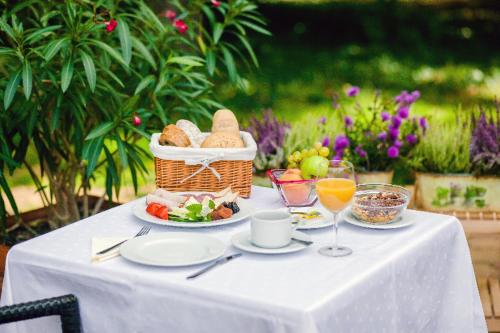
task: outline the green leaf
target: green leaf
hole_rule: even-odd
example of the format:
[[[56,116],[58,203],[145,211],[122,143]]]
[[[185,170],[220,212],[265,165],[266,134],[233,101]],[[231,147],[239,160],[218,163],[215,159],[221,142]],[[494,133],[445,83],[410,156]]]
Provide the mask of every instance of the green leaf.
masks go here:
[[[74,65],[72,56],[68,56],[65,60],[61,73],[61,87],[63,92],[65,92],[68,88],[71,82],[73,74],[74,69]]]
[[[259,64],[256,56],[250,44],[247,39],[243,36],[239,34],[236,34],[239,39],[246,49],[250,56],[253,62],[256,67],[259,67]]]
[[[16,40],[14,31],[12,29],[8,24],[3,18],[0,18],[0,30],[4,31],[12,40]]]
[[[88,83],[89,83],[90,90],[93,92],[95,91],[96,83],[96,72],[94,63],[92,59],[88,54],[81,50],[80,51],[80,55],[85,71]]]
[[[121,138],[117,135],[115,137],[116,144],[117,142],[118,152],[120,157],[121,163],[124,168],[128,167],[128,158],[127,156],[125,147]]]
[[[215,72],[216,58],[214,51],[210,49],[211,50],[207,50],[206,59],[208,73],[212,76],[214,73]]]
[[[4,192],[15,214],[19,214],[18,208],[15,201],[14,197],[6,180],[2,172],[2,170],[0,170],[0,187]]]
[[[44,57],[46,61],[50,61],[59,51],[64,45],[65,48],[67,43],[68,45],[69,39],[70,41],[69,37],[63,37],[63,38],[56,40],[53,41],[48,44],[44,51]]]
[[[35,31],[27,36],[25,40],[26,43],[31,44],[38,41],[47,35],[51,32],[58,29],[62,27],[62,25],[52,25],[54,26],[49,26],[44,28],[35,30]]]
[[[155,61],[152,55],[146,46],[138,39],[132,36],[131,38],[132,40],[132,45],[144,58],[147,62],[151,64],[151,65],[156,71],[157,67],[157,66]]]
[[[199,215],[201,213],[202,209],[202,204],[191,204],[185,207],[188,211],[189,211],[197,215]]]
[[[148,75],[141,80],[136,89],[134,93],[134,95],[140,94],[139,93],[153,82],[155,81],[155,77],[152,75]]]
[[[4,94],[4,106],[5,110],[7,110],[11,103],[15,95],[16,91],[21,79],[21,75],[22,71],[18,70],[17,72],[12,75],[6,87]]]
[[[213,200],[209,200],[208,207],[213,210],[213,209],[217,208],[215,206],[215,202]]]
[[[224,30],[224,28],[223,24],[219,23],[216,23],[213,30],[213,36],[214,44],[217,44],[220,38],[221,37]]]
[[[222,50],[225,62],[229,77],[232,82],[235,82],[237,78],[237,74],[236,67],[233,56],[232,55],[230,51],[225,47],[223,47]]]
[[[162,33],[166,31],[165,27],[159,19],[157,14],[152,11],[149,6],[141,2],[140,8],[140,12],[147,17],[148,22],[154,23],[155,25],[158,29]]]
[[[91,40],[90,43],[98,47],[107,53],[113,58],[126,68],[128,68],[128,64],[127,63],[119,53],[108,45],[100,41],[96,40]]]
[[[0,47],[0,55],[14,55],[16,54],[14,49],[5,47]]]
[[[90,140],[94,139],[98,137],[102,137],[114,128],[114,123],[112,122],[106,122],[102,124],[93,129],[87,136],[84,140]]]
[[[201,58],[193,56],[178,56],[176,57],[172,57],[167,60],[167,63],[174,63],[192,66],[203,66],[203,64],[204,60]]]
[[[271,36],[272,34],[267,30],[255,24],[248,21],[240,20],[239,23],[253,30],[265,35]]]
[[[130,32],[129,27],[125,20],[121,18],[117,18],[118,26],[117,25],[118,35],[120,40],[121,50],[123,58],[127,65],[130,63],[132,55],[132,45]]]
[[[32,72],[31,67],[29,62],[26,58],[23,63],[22,77],[23,83],[23,88],[26,99],[29,100],[30,94],[31,96],[32,86]]]
[[[86,170],[86,177],[89,178],[92,174],[94,171],[99,159],[99,157],[102,151],[104,137],[100,137],[95,139],[91,142],[90,147],[88,150],[88,156],[87,160],[88,162]]]

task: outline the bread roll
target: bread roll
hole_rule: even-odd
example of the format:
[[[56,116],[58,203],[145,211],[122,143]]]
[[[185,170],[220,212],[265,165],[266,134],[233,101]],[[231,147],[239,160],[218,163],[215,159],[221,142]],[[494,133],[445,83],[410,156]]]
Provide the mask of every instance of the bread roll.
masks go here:
[[[195,148],[199,148],[204,139],[204,138],[200,130],[195,124],[190,121],[184,119],[180,119],[182,120],[177,121],[176,126],[182,130],[183,130],[190,140],[191,144],[191,146]]]
[[[176,125],[170,124],[165,127],[160,137],[159,141],[160,145],[167,145],[181,147],[190,147],[191,143],[189,138],[184,131],[177,127]]]
[[[243,148],[244,144],[242,140],[239,135],[235,135],[231,133],[219,132],[215,132],[217,133],[213,133],[204,140],[201,146],[203,148]]]
[[[233,112],[227,109],[221,109],[216,112],[213,117],[212,131],[213,133],[220,132],[230,133],[239,136],[240,132],[239,131],[239,127],[238,122]]]

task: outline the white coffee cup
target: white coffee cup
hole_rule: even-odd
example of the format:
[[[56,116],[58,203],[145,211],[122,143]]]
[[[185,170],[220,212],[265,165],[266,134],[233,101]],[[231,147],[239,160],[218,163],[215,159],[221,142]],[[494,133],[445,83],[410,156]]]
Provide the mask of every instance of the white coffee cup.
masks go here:
[[[294,229],[292,225],[293,218],[291,214],[282,210],[263,210],[254,214],[251,218],[251,242],[258,247],[267,248],[280,248],[288,245],[291,241],[292,233]]]

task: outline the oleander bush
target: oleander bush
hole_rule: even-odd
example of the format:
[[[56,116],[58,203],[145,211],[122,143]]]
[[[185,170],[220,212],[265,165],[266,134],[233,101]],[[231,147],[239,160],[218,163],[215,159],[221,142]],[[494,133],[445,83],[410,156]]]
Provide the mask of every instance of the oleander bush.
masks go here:
[[[104,1],[61,1],[27,0],[7,3],[2,10],[0,20],[0,97],[3,102],[0,107],[0,190],[5,193],[12,208],[18,212],[5,176],[18,168],[27,168],[45,205],[50,208],[52,228],[88,216],[94,208],[88,206],[88,191],[97,178],[105,178],[106,192],[94,209],[98,209],[105,197],[111,199],[113,192],[119,193],[123,172],[128,171],[137,190],[137,177],[148,171],[143,161],[150,155],[136,143],[174,118],[183,117],[195,121],[211,116],[211,111],[221,106],[212,92],[216,76],[227,79],[235,85],[244,86],[246,81],[240,76],[237,63],[258,63],[248,38],[253,33],[269,34],[255,4],[246,0],[212,1],[168,1],[161,12],[155,12],[142,0]],[[37,161],[31,164],[27,159],[27,149],[36,151]],[[0,217],[6,218],[6,203],[0,202]],[[83,208],[77,203],[82,198]]]

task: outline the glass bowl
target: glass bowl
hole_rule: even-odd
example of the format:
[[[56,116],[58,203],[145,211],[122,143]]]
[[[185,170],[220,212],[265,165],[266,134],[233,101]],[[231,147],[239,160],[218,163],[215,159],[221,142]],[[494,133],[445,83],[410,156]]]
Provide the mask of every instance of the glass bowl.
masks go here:
[[[410,192],[403,187],[389,184],[375,184],[359,184],[357,186],[351,209],[352,214],[359,220],[366,223],[377,224],[387,224],[395,221],[400,217],[407,207],[410,199]]]
[[[315,190],[315,179],[305,180],[279,180],[288,169],[273,169],[266,172],[271,181],[273,187],[277,190],[281,197],[284,204],[288,207],[306,207],[311,206],[316,202],[317,198]]]

